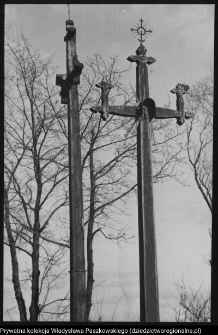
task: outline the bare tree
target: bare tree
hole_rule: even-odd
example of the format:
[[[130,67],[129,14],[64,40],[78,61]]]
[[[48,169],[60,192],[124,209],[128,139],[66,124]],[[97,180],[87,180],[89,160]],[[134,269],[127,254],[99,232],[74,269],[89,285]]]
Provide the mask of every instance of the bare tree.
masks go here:
[[[175,318],[175,322],[210,322],[210,294],[202,290],[201,286],[196,290],[191,287],[188,289],[185,284],[183,278],[180,283],[176,283],[176,288],[179,295],[177,308],[174,308]]]
[[[5,182],[4,189],[5,211],[5,226],[7,234],[4,241],[10,250],[12,266],[12,279],[21,321],[37,321],[38,317],[46,303],[51,302],[51,291],[60,276],[63,276],[66,265],[59,263],[63,258],[67,244],[62,242],[62,238],[55,234],[54,223],[58,218],[58,212],[68,205],[68,194],[66,190],[66,180],[68,176],[67,165],[67,146],[65,141],[59,136],[60,130],[56,121],[62,114],[63,110],[57,107],[58,92],[50,82],[54,71],[51,66],[52,56],[46,61],[41,60],[39,52],[34,50],[23,36],[18,46],[6,41],[5,49],[6,55],[6,70],[5,75],[6,79],[5,100]],[[28,315],[22,288],[31,282],[31,302]],[[25,271],[19,264],[18,252],[22,254],[27,259],[27,267]],[[55,242],[52,247],[48,248],[47,242]],[[40,295],[42,300],[40,305]]]
[[[212,168],[213,114],[213,73],[211,72],[192,86],[186,97],[186,108],[193,113],[193,118],[187,122],[187,152],[188,160],[191,166],[196,184],[212,214]],[[201,286],[197,291],[190,287],[188,290],[182,278],[180,283],[175,283],[179,296],[178,300],[179,304],[175,310],[175,321],[180,322],[201,322],[210,321],[210,294],[203,292]]]
[[[186,101],[186,108],[194,114],[194,116],[187,124],[187,148],[188,160],[191,165],[197,186],[211,212],[212,212],[212,147],[213,125],[213,74],[211,72],[193,86],[187,96]]]

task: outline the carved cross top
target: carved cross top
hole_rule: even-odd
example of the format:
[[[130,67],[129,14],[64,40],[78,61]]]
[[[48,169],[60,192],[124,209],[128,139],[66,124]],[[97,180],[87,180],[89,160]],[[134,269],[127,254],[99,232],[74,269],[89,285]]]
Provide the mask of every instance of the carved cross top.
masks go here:
[[[142,44],[145,40],[142,39],[142,36],[146,36],[148,32],[149,33],[152,33],[152,30],[146,30],[146,27],[143,25],[142,24],[143,20],[141,18],[140,20],[141,24],[140,26],[138,25],[135,29],[133,28],[129,29],[132,31],[136,33],[136,35],[140,35],[140,39],[138,39],[140,43],[141,46]]]

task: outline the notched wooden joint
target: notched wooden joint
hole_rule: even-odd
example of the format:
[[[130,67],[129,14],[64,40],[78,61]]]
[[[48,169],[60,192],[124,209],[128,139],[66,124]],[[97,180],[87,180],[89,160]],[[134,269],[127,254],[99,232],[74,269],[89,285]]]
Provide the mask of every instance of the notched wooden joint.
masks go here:
[[[80,84],[80,76],[82,72],[82,70],[84,66],[82,63],[80,63],[77,59],[73,61],[74,65],[74,70],[70,73],[69,78],[69,82],[72,84]]]
[[[57,74],[56,77],[56,85],[61,87],[61,93],[60,91],[61,99],[61,103],[63,104],[67,104],[68,102],[68,86],[66,81],[67,75],[63,74]]]

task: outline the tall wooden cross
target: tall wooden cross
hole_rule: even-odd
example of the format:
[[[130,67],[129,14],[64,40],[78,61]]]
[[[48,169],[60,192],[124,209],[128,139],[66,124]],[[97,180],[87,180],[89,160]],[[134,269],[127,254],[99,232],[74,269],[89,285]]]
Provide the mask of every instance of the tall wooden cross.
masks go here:
[[[148,71],[148,65],[156,61],[154,58],[145,56],[147,51],[142,43],[145,41],[141,38],[152,31],[147,29],[142,25],[143,20],[141,20],[141,25],[136,28],[131,30],[136,32],[140,37],[140,45],[136,51],[136,55],[129,56],[127,60],[131,62],[136,62],[136,94],[140,103],[137,107],[127,106],[108,106],[108,96],[109,92],[112,87],[110,83],[102,82],[95,86],[102,88],[102,106],[92,107],[90,110],[95,113],[99,112],[103,120],[106,120],[110,114],[120,116],[129,117],[133,117],[139,120],[137,130],[137,171],[138,193],[138,222],[139,240],[140,302],[140,320],[150,322],[159,322],[159,302],[158,285],[157,268],[156,251],[155,228],[154,206],[153,193],[153,181],[151,151],[151,122],[154,118],[157,119],[176,118],[179,125],[183,124],[185,120],[191,117],[191,113],[185,113],[184,109],[183,94],[185,94],[189,87],[184,84],[178,84],[171,92],[176,94],[177,98],[177,110],[168,109],[156,107],[154,100],[149,98]]]
[[[73,322],[77,321],[84,322],[86,319],[86,280],[84,248],[83,212],[82,178],[81,159],[80,125],[78,102],[78,94],[77,85],[80,84],[80,76],[83,66],[78,60],[76,52],[76,29],[72,20],[66,20],[66,29],[67,33],[64,39],[66,43],[66,54],[67,74],[60,74],[56,75],[56,85],[61,86],[61,104],[68,104],[68,137],[69,159],[69,189],[70,211],[70,321]]]

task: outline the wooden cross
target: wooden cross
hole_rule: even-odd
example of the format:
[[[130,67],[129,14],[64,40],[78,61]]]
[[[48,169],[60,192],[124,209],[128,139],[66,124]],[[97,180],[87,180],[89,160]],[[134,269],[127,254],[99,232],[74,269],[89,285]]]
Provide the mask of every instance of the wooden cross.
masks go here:
[[[184,111],[184,105],[183,96],[189,88],[186,84],[179,84],[170,92],[176,93],[177,101],[177,110],[165,108],[156,107],[154,100],[149,97],[148,74],[148,65],[156,61],[154,58],[145,56],[147,51],[142,44],[142,38],[140,39],[141,44],[136,51],[136,55],[129,56],[127,60],[131,62],[136,62],[136,94],[140,103],[137,107],[129,106],[108,106],[108,96],[111,84],[103,82],[95,86],[101,87],[102,93],[102,106],[96,106],[89,109],[94,113],[99,112],[104,121],[110,114],[118,116],[129,117],[133,117],[139,120],[137,128],[137,171],[138,193],[138,218],[139,240],[140,301],[140,320],[150,322],[159,322],[159,300],[157,270],[155,230],[154,206],[153,201],[153,180],[151,150],[151,123],[152,119],[161,119],[176,118],[178,125],[182,125],[184,121],[192,116],[190,113]],[[140,29],[146,29],[143,27],[138,27],[138,34],[142,35]],[[152,31],[144,31],[146,33]]]
[[[69,184],[70,230],[70,321],[73,322],[77,321],[84,322],[86,319],[86,274],[85,265],[84,242],[83,211],[82,177],[81,160],[80,120],[79,118],[78,95],[77,87],[80,82],[80,75],[83,68],[83,64],[79,62],[76,52],[76,29],[72,20],[66,20],[66,29],[67,33],[64,39],[66,43],[66,52],[67,74],[60,74],[56,75],[56,85],[61,86],[61,104],[68,104],[68,137],[69,159]]]

